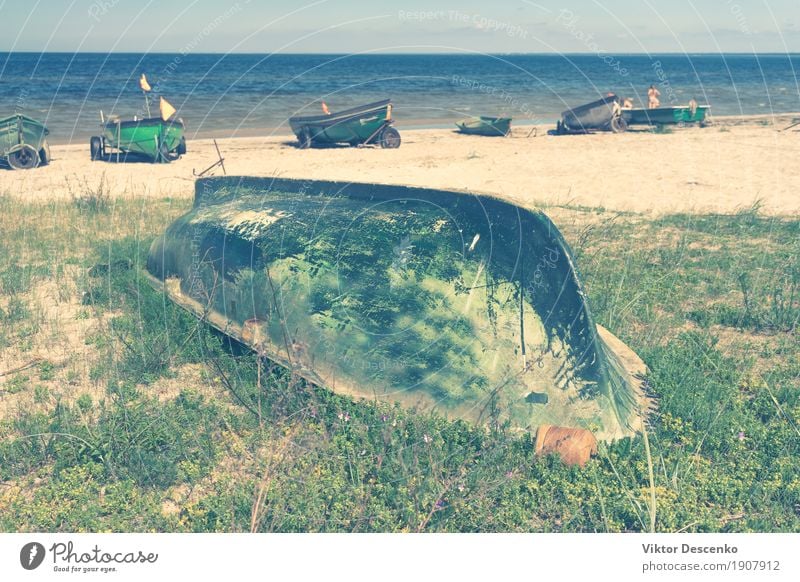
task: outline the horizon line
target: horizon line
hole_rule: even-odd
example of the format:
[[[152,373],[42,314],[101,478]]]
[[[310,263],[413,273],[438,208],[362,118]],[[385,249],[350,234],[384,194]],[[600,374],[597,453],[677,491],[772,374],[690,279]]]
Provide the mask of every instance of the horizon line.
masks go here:
[[[544,56],[598,56],[597,52],[575,51],[551,52],[529,52],[507,51],[475,53],[441,51],[443,52],[311,52],[241,51],[229,52],[217,51],[185,53],[180,51],[99,51],[54,51],[14,50],[0,49],[0,54],[73,54],[94,54],[107,55],[111,54],[162,55],[202,56],[207,55],[272,55],[295,56],[363,56],[371,57],[386,56],[409,56],[432,55],[465,56],[497,55]],[[698,55],[709,56],[732,55],[767,55],[800,56],[800,51],[788,51],[784,52],[772,51],[755,52],[749,51],[680,51],[624,52],[607,51],[603,54],[633,56],[672,55]]]

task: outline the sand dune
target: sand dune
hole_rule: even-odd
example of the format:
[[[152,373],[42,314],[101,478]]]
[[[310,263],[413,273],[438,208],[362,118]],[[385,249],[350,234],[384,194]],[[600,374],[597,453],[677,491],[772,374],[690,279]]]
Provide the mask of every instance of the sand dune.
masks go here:
[[[448,130],[400,130],[404,142],[399,150],[348,147],[304,150],[294,148],[288,136],[228,138],[218,140],[229,175],[269,176],[403,184],[494,193],[527,205],[578,205],[657,214],[676,212],[730,212],[761,202],[764,213],[797,214],[800,210],[800,171],[797,166],[800,143],[800,132],[779,132],[791,119],[726,118],[707,128],[682,128],[662,135],[640,130],[617,135],[608,133],[582,136],[550,136],[540,127],[536,137],[527,137],[531,128],[516,128],[511,138],[487,138],[464,136]],[[217,159],[210,139],[189,141],[189,154],[170,164],[91,162],[87,145],[52,146],[52,165],[27,172],[0,170],[0,192],[28,200],[64,199],[105,181],[112,195],[191,197],[193,190],[193,170],[201,171]]]

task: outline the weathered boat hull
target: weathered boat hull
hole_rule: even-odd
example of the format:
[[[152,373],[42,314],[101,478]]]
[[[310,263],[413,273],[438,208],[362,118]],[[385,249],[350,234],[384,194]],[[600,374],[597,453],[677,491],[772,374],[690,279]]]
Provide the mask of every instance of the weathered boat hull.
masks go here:
[[[667,125],[697,123],[704,123],[709,106],[698,106],[693,110],[688,106],[676,106],[674,107],[662,107],[650,109],[622,109],[622,116],[629,125]]]
[[[375,141],[382,129],[391,122],[391,99],[384,100],[326,115],[295,117],[289,119],[290,127],[302,145],[327,145],[341,143],[347,143],[354,145]]]
[[[643,363],[621,342],[595,325],[568,246],[547,216],[489,196],[383,185],[245,178],[214,178],[197,181],[194,208],[176,221],[151,246],[147,267],[153,284],[164,291],[169,298],[218,329],[315,384],[348,396],[415,407],[478,423],[495,419],[522,430],[551,425],[589,429],[603,440],[635,434],[648,405],[636,374],[643,372]]]
[[[0,158],[4,159],[14,168],[25,169],[49,163],[49,149],[46,138],[49,132],[43,123],[21,114],[17,114],[0,120]]]
[[[165,121],[160,118],[126,121],[114,121],[106,123],[103,127],[103,137],[106,147],[118,149],[121,153],[139,155],[150,159],[155,162],[168,162],[171,154],[179,153],[184,136],[185,128],[182,120],[178,119]]]
[[[624,122],[620,122],[620,105],[619,98],[615,95],[609,95],[593,102],[564,111],[555,131],[560,134],[569,133],[585,133],[597,130],[609,130],[615,132],[621,132],[625,130],[626,126]]]
[[[486,136],[506,136],[510,131],[511,118],[502,118],[481,116],[465,119],[455,123],[459,131],[466,134]]]

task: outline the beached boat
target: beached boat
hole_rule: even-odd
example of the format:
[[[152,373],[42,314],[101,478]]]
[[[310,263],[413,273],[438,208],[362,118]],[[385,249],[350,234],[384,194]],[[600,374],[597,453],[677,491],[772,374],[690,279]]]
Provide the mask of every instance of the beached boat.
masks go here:
[[[591,431],[597,438],[609,440],[637,433],[650,406],[638,376],[645,370],[641,360],[612,334],[595,324],[567,242],[546,215],[490,196],[402,186],[236,177],[197,180],[194,208],[173,223],[151,246],[147,264],[150,282],[166,296],[210,325],[308,381],[342,395],[436,412],[479,424],[496,422],[527,431],[552,425]]]
[[[464,119],[455,123],[461,133],[485,136],[505,136],[509,134],[510,130],[511,118],[481,116]]]
[[[186,145],[184,135],[185,128],[182,119],[173,119],[165,121],[161,118],[149,118],[124,121],[117,119],[111,119],[102,125],[102,136],[92,137],[90,141],[91,160],[97,160],[105,158],[116,153],[126,156],[130,154],[143,157],[155,162],[167,162],[176,157],[186,153]]]
[[[587,133],[594,130],[609,130],[615,133],[625,132],[627,124],[620,114],[621,109],[619,97],[612,94],[596,101],[562,112],[562,119],[557,122],[556,134]]]
[[[704,105],[693,108],[688,106],[661,107],[650,109],[641,108],[631,109],[622,109],[622,116],[628,125],[666,125],[700,123],[705,122],[706,117],[709,106]]]
[[[21,114],[17,114],[0,120],[0,160],[3,160],[14,169],[29,169],[48,164],[50,160],[50,149],[46,138],[49,132],[43,123]]]
[[[399,132],[390,125],[393,124],[391,99],[380,101],[334,113],[312,116],[293,117],[289,119],[290,127],[297,138],[301,148],[307,148],[313,145],[327,145],[341,143],[348,143],[353,146],[377,143],[384,148],[396,148],[400,146],[401,140]]]

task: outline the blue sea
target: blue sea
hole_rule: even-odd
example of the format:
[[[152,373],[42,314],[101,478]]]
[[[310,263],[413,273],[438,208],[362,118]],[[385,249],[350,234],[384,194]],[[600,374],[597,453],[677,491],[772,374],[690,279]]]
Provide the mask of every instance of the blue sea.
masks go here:
[[[800,112],[800,54],[724,55],[580,55],[328,55],[190,54],[0,53],[0,117],[20,112],[47,122],[53,142],[82,142],[97,132],[101,113],[129,118],[147,111],[137,80],[145,72],[156,94],[166,96],[184,118],[190,137],[289,133],[287,119],[292,115],[318,113],[323,99],[332,111],[388,97],[393,98],[395,117],[401,127],[450,127],[452,122],[467,115],[501,115],[514,117],[515,123],[554,123],[562,110],[593,100],[611,91],[634,98],[640,105],[650,83],[660,88],[662,105],[684,105],[692,98],[711,105],[713,115],[731,115]]]

